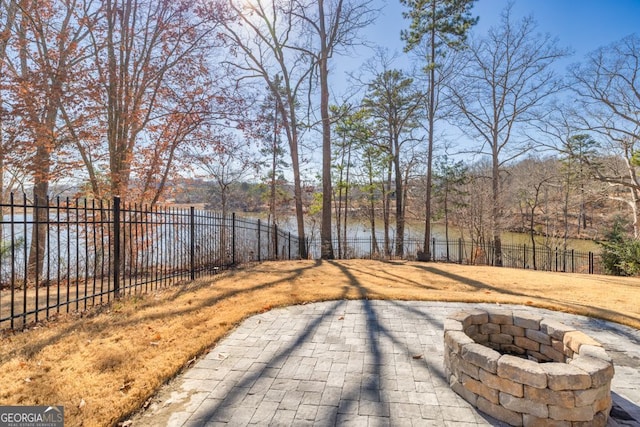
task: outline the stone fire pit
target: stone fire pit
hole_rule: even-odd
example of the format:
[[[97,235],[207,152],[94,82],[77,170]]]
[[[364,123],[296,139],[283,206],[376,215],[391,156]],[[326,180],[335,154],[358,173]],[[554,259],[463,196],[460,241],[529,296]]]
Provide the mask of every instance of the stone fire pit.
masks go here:
[[[529,314],[506,310],[472,310],[458,313],[446,319],[444,327],[444,358],[445,370],[454,391],[479,410],[495,418],[514,426],[606,426],[612,403],[610,391],[610,385],[614,372],[613,364],[602,346],[596,341],[583,333],[558,322]]]

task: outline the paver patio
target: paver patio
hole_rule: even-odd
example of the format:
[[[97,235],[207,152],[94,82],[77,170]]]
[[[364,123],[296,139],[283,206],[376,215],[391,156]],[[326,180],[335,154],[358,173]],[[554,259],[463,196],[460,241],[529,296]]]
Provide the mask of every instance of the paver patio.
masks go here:
[[[275,309],[247,319],[207,355],[161,390],[145,410],[131,419],[133,426],[293,425],[344,426],[499,426],[503,424],[477,411],[450,389],[443,373],[443,320],[449,314],[465,308],[470,304],[402,301],[341,300]],[[614,404],[609,426],[640,426],[640,331],[614,323],[523,306],[502,307],[536,313],[582,330],[603,344],[613,359],[616,371],[611,387]],[[473,307],[486,308],[496,305],[474,303]]]

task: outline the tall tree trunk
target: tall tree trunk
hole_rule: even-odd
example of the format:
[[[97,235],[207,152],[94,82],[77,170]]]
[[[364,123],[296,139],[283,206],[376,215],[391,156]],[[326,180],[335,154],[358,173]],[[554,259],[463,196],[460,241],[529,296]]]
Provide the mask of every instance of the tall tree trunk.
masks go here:
[[[303,204],[303,197],[302,182],[300,174],[300,162],[299,158],[298,141],[297,117],[295,109],[295,98],[290,90],[288,90],[286,102],[276,100],[276,105],[280,112],[283,128],[285,132],[289,146],[294,183],[294,201],[296,216],[297,231],[299,242],[299,257],[302,259],[308,259],[308,250],[305,232]],[[286,87],[290,88],[291,84],[288,74],[284,73],[283,78]],[[274,94],[278,95],[278,86],[272,86],[271,89]]]
[[[350,175],[351,149],[351,142],[348,145],[348,151],[346,167],[346,174],[345,197],[344,209],[343,230],[343,241],[344,247],[342,252],[345,259],[347,255],[347,229],[348,215],[349,197]]]
[[[270,214],[272,223],[274,227],[277,225],[276,212],[276,187],[277,151],[278,119],[277,96],[275,99],[276,105],[274,111],[274,129],[272,150],[271,169],[270,198]],[[276,243],[277,245],[277,237],[276,233],[273,233],[272,243],[275,253],[277,253]]]
[[[7,45],[8,45],[10,39],[10,35],[9,31],[13,28],[18,8],[17,2],[13,0],[10,0],[4,3],[5,13],[4,12],[5,18],[4,23],[5,33],[0,39],[0,75],[3,75],[5,66]],[[0,115],[0,203],[4,203],[6,195],[5,192],[5,169],[6,147],[4,137],[5,139],[4,125],[3,121],[4,119],[3,115]],[[4,88],[0,92],[0,111],[3,111],[4,107]],[[0,215],[4,215],[4,212],[0,211]]]
[[[128,31],[129,20],[131,13],[131,2],[127,1],[120,8],[117,3],[107,0],[106,4],[107,32],[106,48],[107,52],[107,75],[106,92],[107,102],[107,138],[109,149],[109,164],[111,191],[111,195],[127,200],[127,190],[130,171],[130,161],[127,157],[128,136],[130,131],[127,117],[131,95],[127,86],[129,67],[128,59],[130,58],[131,52],[127,50],[131,41],[131,36]],[[120,16],[122,28],[118,29],[115,24]],[[119,51],[119,55],[115,52]]]
[[[444,210],[445,230],[446,252],[446,256],[447,262],[450,262],[449,239],[449,214],[448,201],[449,193],[448,182],[446,185],[444,197]]]
[[[569,233],[569,208],[570,186],[570,178],[568,173],[566,187],[564,194],[563,213],[564,227],[563,234],[563,250],[567,250],[568,241]],[[578,234],[579,232],[579,227],[578,228]]]
[[[395,252],[396,256],[403,257],[404,255],[404,234],[405,224],[403,198],[404,194],[403,187],[403,179],[400,167],[398,140],[396,136],[395,147],[395,155],[394,159],[395,179],[396,207],[396,231]]]
[[[288,111],[285,108],[285,103],[279,101],[277,104],[281,114],[283,125],[289,145],[294,183],[294,201],[296,216],[297,232],[299,240],[299,255],[301,259],[308,259],[308,251],[305,230],[304,220],[302,183],[300,173],[300,166],[298,144],[298,132],[295,123],[297,123],[297,116],[295,110],[295,98],[289,92],[286,107]],[[286,74],[284,77],[286,87],[290,87],[290,83]],[[277,88],[273,87],[272,90],[277,94]]]
[[[633,218],[633,222],[634,238],[636,239],[640,238],[640,192],[635,188],[629,188],[630,194],[630,199],[629,206],[631,207]]]
[[[65,56],[60,48],[56,68],[45,68],[44,72],[47,78],[47,85],[45,91],[45,106],[36,105],[37,101],[29,97],[25,100],[28,107],[28,113],[35,149],[32,165],[32,172],[34,184],[33,191],[34,200],[33,223],[27,267],[28,277],[37,282],[42,275],[44,264],[48,227],[46,223],[47,215],[48,192],[51,176],[51,155],[55,146],[56,124],[62,92],[62,83],[59,77],[66,74],[64,68]],[[21,76],[25,82],[29,82],[32,76],[29,68],[27,46],[28,31],[27,26],[31,22],[28,17],[24,16],[21,22],[18,36],[20,40],[20,48],[19,55]],[[44,54],[46,47],[41,38],[35,37]],[[25,15],[29,9],[25,7],[24,11]],[[37,13],[34,8],[30,11]]]
[[[332,241],[332,230],[331,225],[332,215],[331,208],[332,194],[331,171],[331,131],[329,111],[328,60],[328,54],[327,37],[325,23],[324,0],[318,0],[319,22],[320,37],[321,49],[319,57],[319,72],[321,96],[321,105],[320,105],[322,125],[322,186],[323,190],[322,207],[321,234],[321,259],[333,259],[334,255]]]
[[[47,210],[46,208],[49,184],[48,179],[36,179],[35,181],[33,192],[34,197],[33,222],[28,261],[28,270],[27,274],[31,281],[39,281],[43,273],[47,236],[48,228],[47,223]]]
[[[372,174],[369,172],[369,195],[368,193],[369,200],[370,222],[371,230],[372,252],[372,256],[377,255],[379,251],[377,239],[376,234],[376,224],[375,217],[376,219],[375,208],[375,199],[374,195],[375,191],[374,183]]]
[[[391,243],[390,234],[390,229],[391,193],[391,179],[392,181],[391,169],[392,167],[390,162],[388,168],[387,175],[387,179],[386,183],[382,183],[383,193],[383,210],[384,232],[384,253],[385,257],[389,257],[391,254],[390,241]]]
[[[341,152],[341,157],[339,167],[340,167],[338,181],[337,200],[334,200],[334,204],[336,217],[336,229],[338,252],[338,259],[342,259],[345,253],[344,250],[345,244],[341,234],[343,222],[342,218],[343,210],[342,211],[343,203],[346,207],[346,202],[343,197],[344,181],[344,175],[345,157],[346,153],[345,148],[345,139],[343,136],[342,140],[343,144]],[[346,240],[346,234],[344,236]]]
[[[492,168],[492,230],[494,245],[494,266],[503,266],[502,259],[501,230],[501,211],[500,188],[500,176],[498,154],[494,149]],[[497,140],[493,146],[497,148]]]
[[[37,146],[34,161],[34,187],[33,191],[35,207],[33,213],[34,224],[32,231],[28,265],[28,276],[38,281],[43,273],[48,227],[47,209],[51,167],[51,148],[54,144],[53,138],[57,113],[57,108],[50,99],[48,106],[44,125],[38,125],[36,132]],[[56,96],[54,88],[52,96]]]
[[[580,232],[580,227],[582,226],[583,231],[586,231],[587,225],[587,220],[585,200],[585,196],[584,183],[581,183],[580,186],[581,187],[580,192],[580,208],[578,222],[578,232]],[[581,180],[582,178],[582,172],[581,174]]]
[[[307,259],[308,257],[307,245],[305,233],[303,204],[302,193],[302,184],[300,174],[299,155],[298,151],[297,134],[290,145],[290,146],[294,179],[294,200],[296,215],[297,230],[300,243],[299,244],[299,254],[301,259]]]
[[[532,256],[533,270],[537,270],[536,247],[535,235],[534,231],[535,223],[534,219],[535,211],[535,204],[531,208],[529,228],[530,233],[530,237],[532,245]],[[536,194],[536,198],[537,200],[537,196]]]
[[[432,187],[433,163],[434,130],[435,98],[435,66],[436,44],[436,26],[432,25],[430,36],[430,40],[431,56],[429,66],[429,80],[428,121],[428,127],[427,168],[427,175],[425,201],[425,227],[423,251],[423,261],[430,261],[433,255],[430,248],[431,234],[431,209]],[[436,2],[432,0],[432,16],[435,16],[436,6]]]

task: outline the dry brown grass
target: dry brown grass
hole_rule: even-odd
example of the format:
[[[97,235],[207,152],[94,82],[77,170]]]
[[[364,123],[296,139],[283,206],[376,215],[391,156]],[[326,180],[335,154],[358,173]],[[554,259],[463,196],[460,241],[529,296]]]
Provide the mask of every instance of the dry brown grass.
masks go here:
[[[342,299],[383,299],[482,302],[523,304],[601,318],[640,328],[640,279],[539,272],[432,263],[359,261],[333,262],[310,261],[263,263],[141,297],[126,298],[81,319],[69,317],[24,332],[3,336],[0,357],[0,405],[53,404],[65,405],[66,426],[113,425],[137,409],[165,382],[177,374],[197,356],[206,352],[222,337],[247,316],[276,307],[315,301]]]

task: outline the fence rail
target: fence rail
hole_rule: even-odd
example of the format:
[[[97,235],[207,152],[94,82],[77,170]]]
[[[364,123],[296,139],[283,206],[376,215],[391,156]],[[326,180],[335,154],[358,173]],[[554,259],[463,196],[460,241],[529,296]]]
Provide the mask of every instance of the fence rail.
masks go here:
[[[50,318],[62,312],[79,312],[122,295],[141,293],[211,274],[232,266],[252,261],[299,258],[301,241],[290,233],[256,220],[193,209],[163,209],[124,203],[118,197],[108,202],[92,200],[35,200],[30,204],[25,196],[17,202],[11,194],[9,202],[0,205],[2,216],[0,223],[0,330],[21,328],[30,323]],[[520,245],[502,245],[502,265],[506,267],[598,274],[603,272],[601,256],[593,253]],[[392,241],[385,250],[382,239],[379,243],[366,238],[347,240],[339,252],[343,258],[398,259],[414,259],[423,246],[422,239],[406,238],[400,252]],[[480,245],[460,240],[446,242],[433,239],[430,248],[434,260],[464,264],[496,265],[496,250],[491,244]],[[310,253],[318,255],[318,248],[311,242]]]
[[[253,261],[297,258],[299,253],[298,237],[261,221],[222,215],[214,212],[189,209],[163,209],[123,203],[118,197],[109,202],[90,200],[35,200],[30,204],[25,196],[17,202],[12,194],[8,203],[0,205],[2,216],[0,224],[0,329],[15,329],[65,312],[85,310],[89,307],[107,302],[120,295],[140,293],[214,273],[237,264]]]
[[[566,250],[539,245],[535,247],[523,244],[519,245],[502,244],[502,266],[514,268],[534,269],[544,271],[567,272],[593,274],[603,274],[604,270],[601,257],[599,253],[570,250]],[[432,239],[430,247],[433,260],[437,261],[473,265],[483,265],[496,266],[496,247],[491,243],[481,244],[465,241],[461,239],[448,241]],[[417,253],[423,249],[424,244],[423,239],[405,238],[402,253],[398,254],[394,242],[390,242],[386,250],[382,240],[374,243],[371,238],[346,239],[345,249],[341,251],[344,259],[416,259]]]

